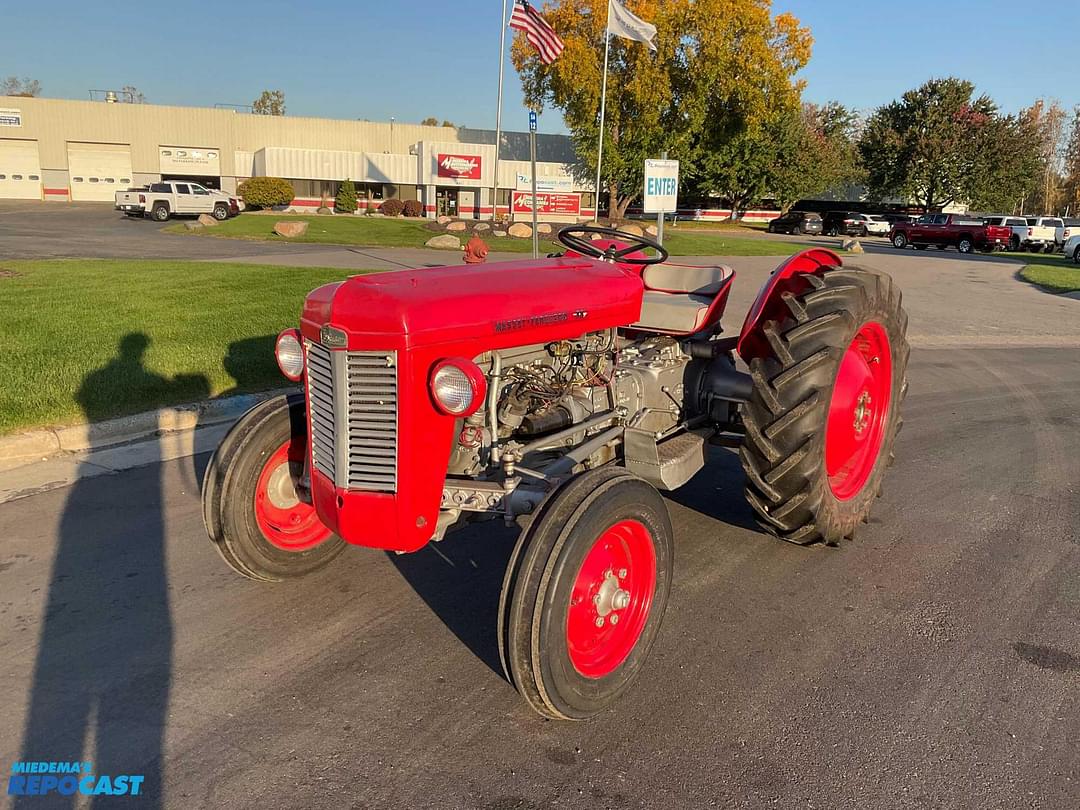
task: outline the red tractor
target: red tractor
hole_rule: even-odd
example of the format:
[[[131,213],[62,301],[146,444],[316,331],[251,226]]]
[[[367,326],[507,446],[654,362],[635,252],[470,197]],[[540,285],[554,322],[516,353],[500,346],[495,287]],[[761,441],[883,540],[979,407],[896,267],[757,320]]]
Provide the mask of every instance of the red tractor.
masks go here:
[[[504,577],[497,632],[504,672],[534,710],[550,718],[584,719],[611,705],[637,675],[657,635],[671,588],[674,533],[661,492],[681,487],[707,463],[709,445],[737,446],[746,475],[745,495],[763,527],[783,540],[804,545],[851,538],[879,493],[898,429],[909,352],[900,292],[884,273],[847,267],[827,249],[809,249],[786,260],[764,284],[737,336],[725,337],[719,324],[735,275],[731,268],[673,266],[658,243],[611,229],[579,226],[558,233],[567,252],[544,259],[371,274],[321,286],[306,298],[299,327],[278,336],[275,355],[285,377],[303,384],[302,392],[265,401],[242,417],[217,450],[206,472],[202,498],[207,532],[228,565],[250,579],[276,581],[304,575],[329,563],[347,543],[409,553],[471,521],[499,519],[523,527]]]

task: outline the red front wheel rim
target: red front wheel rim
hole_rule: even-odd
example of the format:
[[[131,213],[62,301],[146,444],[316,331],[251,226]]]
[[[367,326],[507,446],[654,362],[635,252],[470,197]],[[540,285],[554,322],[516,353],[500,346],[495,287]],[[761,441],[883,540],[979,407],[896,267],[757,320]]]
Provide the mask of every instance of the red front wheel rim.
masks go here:
[[[577,573],[571,594],[566,626],[567,649],[571,663],[580,674],[589,678],[600,678],[610,674],[623,664],[634,648],[646,625],[652,605],[657,575],[656,553],[651,532],[638,520],[623,520],[603,531],[587,554]]]
[[[877,463],[884,440],[892,393],[892,370],[889,338],[883,326],[877,322],[867,322],[859,330],[846,350],[839,366],[830,401],[825,436],[825,461],[830,489],[838,500],[849,500],[861,492]]]
[[[296,552],[310,549],[326,540],[332,533],[320,520],[312,504],[299,496],[296,486],[303,468],[306,447],[303,442],[289,439],[269,456],[260,473],[254,497],[254,510],[257,524],[266,540],[279,549]]]

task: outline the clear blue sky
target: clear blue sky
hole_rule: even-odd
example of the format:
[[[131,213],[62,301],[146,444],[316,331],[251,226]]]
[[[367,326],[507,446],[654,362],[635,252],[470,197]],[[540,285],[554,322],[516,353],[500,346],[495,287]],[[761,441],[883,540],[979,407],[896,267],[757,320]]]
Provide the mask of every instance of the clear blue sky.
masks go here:
[[[417,122],[428,115],[475,127],[494,127],[500,0],[426,0],[406,2],[318,0],[314,2],[229,0],[218,3],[93,2],[68,0],[39,0],[29,3],[3,2],[0,76],[15,74],[39,79],[48,97],[87,98],[87,90],[137,85],[152,103],[210,106],[215,103],[250,103],[265,87],[285,90],[288,114]],[[807,82],[806,98],[813,101],[837,100],[867,110],[890,100],[932,76],[955,75],[971,79],[1008,111],[1015,111],[1040,96],[1059,98],[1067,107],[1080,102],[1075,61],[1080,25],[1080,2],[1059,2],[1041,8],[989,0],[857,2],[834,0],[774,0],[774,11],[791,11],[810,27],[815,39],[813,58],[801,75]],[[523,130],[525,119],[517,76],[507,63],[504,127]],[[563,131],[549,114],[541,129]]]

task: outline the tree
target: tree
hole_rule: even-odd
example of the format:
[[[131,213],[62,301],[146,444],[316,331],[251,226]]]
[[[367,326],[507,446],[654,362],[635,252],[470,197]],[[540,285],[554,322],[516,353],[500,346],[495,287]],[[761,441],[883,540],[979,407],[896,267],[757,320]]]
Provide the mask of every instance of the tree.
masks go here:
[[[285,104],[285,96],[282,90],[264,90],[258,99],[253,102],[253,113],[263,115],[284,116],[286,111]]]
[[[36,97],[40,95],[41,91],[41,86],[38,80],[25,77],[21,79],[16,76],[9,76],[0,83],[0,95],[26,97]]]
[[[354,213],[357,209],[357,193],[355,185],[351,179],[347,178],[340,186],[335,201],[335,210],[340,213]]]
[[[1021,119],[1001,115],[992,99],[984,95],[973,99],[973,83],[952,77],[930,80],[917,89],[906,92],[900,99],[877,109],[868,120],[858,148],[866,170],[866,183],[872,196],[901,195],[914,198],[928,210],[935,210],[954,202],[962,202],[976,208],[1003,208],[1020,197],[1033,178],[1031,147],[1032,126]]]
[[[608,215],[620,219],[641,190],[644,160],[667,152],[684,163],[680,171],[687,180],[716,162],[709,162],[710,149],[747,130],[759,131],[775,110],[791,107],[797,100],[800,87],[792,77],[809,59],[811,36],[789,13],[772,16],[768,0],[638,0],[628,3],[631,11],[658,27],[655,53],[642,43],[612,37],[610,48],[602,181],[609,193]],[[543,14],[565,43],[565,50],[552,65],[544,65],[520,32],[515,37],[511,56],[521,78],[527,106],[540,110],[546,104],[561,111],[572,138],[578,159],[574,174],[587,180],[595,170],[607,0],[556,0]]]
[[[1032,106],[1020,112],[1020,118],[1030,126],[1035,140],[1039,179],[1031,190],[1028,210],[1037,213],[1050,214],[1057,210],[1063,182],[1062,176],[1066,113],[1058,101],[1039,99]]]
[[[439,122],[437,118],[432,116],[429,116],[421,121],[420,124],[422,126],[438,126]]]
[[[1074,109],[1064,156],[1063,176],[1064,174],[1062,203],[1067,213],[1075,216],[1080,207],[1080,104]]]
[[[133,85],[125,85],[120,92],[124,96],[132,103],[136,103],[141,104],[146,103],[146,96]]]
[[[442,127],[456,128],[456,126],[453,122],[444,119],[441,124]]]

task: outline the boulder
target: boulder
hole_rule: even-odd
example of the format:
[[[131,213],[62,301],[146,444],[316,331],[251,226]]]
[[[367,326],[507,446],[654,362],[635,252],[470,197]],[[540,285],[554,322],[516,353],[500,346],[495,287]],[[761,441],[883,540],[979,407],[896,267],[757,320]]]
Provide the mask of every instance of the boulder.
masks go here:
[[[645,228],[645,235],[654,238],[658,235],[658,229],[656,225],[650,225]]]
[[[425,242],[425,246],[430,248],[452,250],[461,250],[461,244],[458,237],[447,234],[442,234],[431,238]]]
[[[308,228],[308,223],[303,221],[280,221],[275,223],[273,230],[274,233],[282,237],[291,238],[301,236],[305,234]]]
[[[443,215],[445,216],[439,216],[435,221],[440,225],[446,225],[452,222],[452,217]]]
[[[324,206],[320,206],[316,212],[319,215],[331,215],[334,213],[332,209],[328,207]]]
[[[467,223],[460,221],[454,221],[447,224],[446,229],[449,232],[462,232],[468,229]]]
[[[589,236],[591,240],[595,241],[609,238],[607,235],[598,233],[591,233]]]
[[[541,235],[551,234],[553,229],[551,224],[547,223],[538,223],[537,228],[537,233]]]
[[[492,236],[496,238],[503,238],[507,237],[507,231],[499,229],[492,231]]]
[[[627,223],[619,226],[618,230],[626,234],[634,236],[643,236],[644,232],[641,227],[635,224]]]
[[[530,238],[532,235],[532,230],[531,226],[525,223],[518,222],[511,225],[508,230],[509,236],[517,238]]]
[[[865,252],[860,242],[856,239],[843,239],[841,247],[842,249],[851,253],[860,254]]]
[[[477,233],[484,232],[491,230],[491,225],[486,222],[477,222],[473,228],[473,231]]]
[[[203,224],[197,221],[189,221],[185,222],[184,226],[187,231],[196,231],[201,230],[205,227]]]
[[[199,215],[197,219],[198,223],[204,226],[210,227],[218,225],[218,221],[213,216],[204,213]]]

